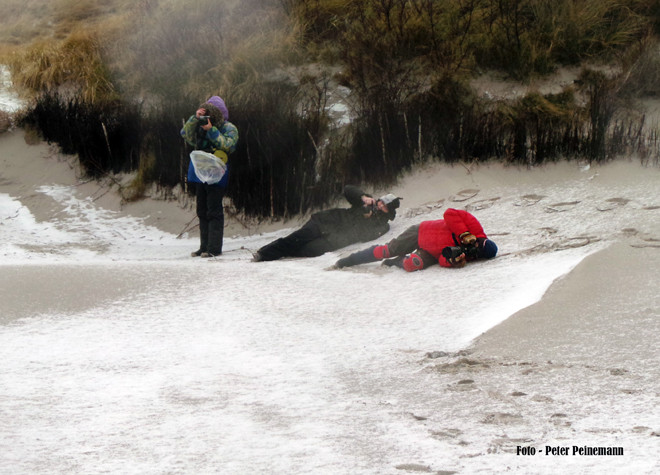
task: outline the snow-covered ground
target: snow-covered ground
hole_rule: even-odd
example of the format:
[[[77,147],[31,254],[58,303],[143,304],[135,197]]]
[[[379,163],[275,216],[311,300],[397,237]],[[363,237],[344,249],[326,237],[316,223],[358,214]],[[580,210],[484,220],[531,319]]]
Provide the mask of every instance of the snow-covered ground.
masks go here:
[[[477,336],[540,298],[554,280],[566,274],[583,259],[656,215],[658,175],[632,185],[599,184],[597,173],[586,169],[575,180],[549,185],[507,185],[489,190],[488,197],[470,192],[449,197],[444,205],[403,208],[383,242],[423,219],[438,219],[447,206],[471,208],[500,247],[501,257],[457,270],[437,267],[411,274],[373,264],[343,271],[325,270],[340,256],[360,246],[314,258],[253,264],[249,251],[288,231],[226,239],[224,256],[209,261],[187,257],[197,244],[194,238],[178,239],[132,218],[99,209],[91,199],[77,198],[72,187],[42,185],[37,191],[61,204],[50,220],[38,222],[19,199],[0,193],[0,251],[3,279],[0,336],[0,473],[396,473],[415,466],[450,467],[470,450],[435,439],[410,416],[407,409],[428,396],[420,363],[429,351],[461,351]],[[497,457],[490,457],[493,471],[499,467]],[[606,459],[592,461],[605,468]]]
[[[12,112],[20,108],[22,104],[22,102],[18,95],[12,89],[12,84],[10,72],[5,65],[0,64],[0,110]]]
[[[416,189],[400,190],[405,204],[382,243],[422,220],[440,218],[447,206],[471,209],[500,249],[500,257],[458,270],[436,267],[411,274],[373,264],[340,271],[327,269],[340,257],[365,245],[357,245],[316,258],[253,264],[250,251],[292,230],[226,238],[224,256],[207,260],[189,258],[198,241],[192,237],[177,238],[138,219],[101,208],[92,198],[77,195],[75,187],[46,183],[25,194],[8,194],[0,172],[0,474],[84,473],[199,474],[203,473],[374,474],[417,472],[501,472],[524,463],[514,452],[490,453],[481,439],[485,429],[493,437],[506,437],[506,425],[475,423],[463,415],[474,408],[457,405],[455,414],[438,393],[429,352],[457,354],[481,334],[541,298],[555,280],[570,273],[584,258],[622,239],[641,246],[653,243],[658,231],[658,170],[623,163],[604,169],[577,169],[564,180],[516,180],[513,174],[486,189],[438,190],[436,202],[415,201]],[[580,460],[579,473],[598,473],[610,468],[650,473],[657,469],[657,437],[622,436],[616,443],[651,456],[613,460],[596,456]],[[461,444],[421,423],[417,408],[436,405],[450,427],[461,427]],[[577,426],[563,434],[582,445],[612,445],[612,439]],[[522,470],[526,473],[554,473],[562,459],[545,458]],[[40,219],[23,203],[36,195],[53,208],[47,219]],[[651,428],[658,425],[657,405],[648,408]],[[586,408],[598,403],[575,393],[576,403]],[[433,175],[414,182],[431,187]],[[645,401],[657,404],[658,391]],[[520,439],[522,445],[539,442]]]

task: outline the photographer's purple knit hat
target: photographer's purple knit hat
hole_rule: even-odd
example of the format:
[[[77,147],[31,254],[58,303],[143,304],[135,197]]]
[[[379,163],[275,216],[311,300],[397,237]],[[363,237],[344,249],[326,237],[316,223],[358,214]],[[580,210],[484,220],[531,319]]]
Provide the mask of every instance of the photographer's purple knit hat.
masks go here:
[[[206,102],[213,105],[218,108],[221,112],[223,116],[225,121],[227,121],[229,117],[228,109],[227,108],[224,101],[221,97],[217,96],[211,96]]]

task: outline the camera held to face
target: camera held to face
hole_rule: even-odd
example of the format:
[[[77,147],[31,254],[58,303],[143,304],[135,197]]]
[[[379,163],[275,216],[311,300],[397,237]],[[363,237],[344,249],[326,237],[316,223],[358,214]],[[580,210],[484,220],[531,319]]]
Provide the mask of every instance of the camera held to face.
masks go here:
[[[442,256],[448,261],[452,261],[461,256],[464,252],[463,248],[459,246],[448,246],[442,249]]]
[[[207,130],[202,127],[209,123],[209,116],[201,116],[197,118],[198,122],[195,130],[196,134],[196,150],[200,150],[212,153],[212,149],[207,139]]]
[[[472,245],[454,246],[449,246],[445,247],[442,251],[442,256],[449,261],[452,261],[459,257],[460,255],[465,254],[466,259],[474,259],[478,257],[478,248],[476,244]]]
[[[364,214],[370,214],[375,215],[378,210],[378,207],[376,202],[375,201],[371,204],[367,204],[363,205]]]

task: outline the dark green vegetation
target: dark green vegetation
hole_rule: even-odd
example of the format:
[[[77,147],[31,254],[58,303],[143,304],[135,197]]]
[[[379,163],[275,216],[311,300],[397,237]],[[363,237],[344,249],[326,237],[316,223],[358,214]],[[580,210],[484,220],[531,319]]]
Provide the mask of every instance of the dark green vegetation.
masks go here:
[[[127,0],[93,1],[56,0],[39,9],[29,0],[15,3],[25,21],[14,22],[0,38],[15,82],[34,95],[34,105],[24,114],[24,124],[36,126],[47,140],[57,142],[66,152],[77,153],[90,175],[137,170],[133,197],[151,182],[166,186],[184,183],[188,154],[178,134],[182,122],[212,93],[224,97],[242,138],[233,156],[229,195],[237,209],[253,216],[287,216],[327,203],[346,183],[385,184],[393,182],[404,170],[431,157],[448,162],[479,162],[489,160],[528,165],[566,158],[600,161],[624,153],[658,161],[658,136],[635,111],[635,100],[660,93],[659,8],[657,0],[602,1],[554,0]],[[487,99],[470,87],[470,79],[486,71],[524,83],[551,73],[560,67],[584,65],[579,80],[555,94],[532,93],[510,100]],[[352,124],[337,128],[326,112],[339,85],[349,88]]]

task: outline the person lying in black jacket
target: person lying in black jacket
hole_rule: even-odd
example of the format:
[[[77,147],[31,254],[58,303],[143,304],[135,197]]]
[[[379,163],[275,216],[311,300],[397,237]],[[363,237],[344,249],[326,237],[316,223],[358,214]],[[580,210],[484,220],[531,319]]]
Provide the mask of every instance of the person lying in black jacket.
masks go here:
[[[390,193],[376,200],[356,186],[346,185],[344,189],[344,195],[352,208],[338,208],[321,211],[313,214],[307,222],[300,228],[287,236],[276,240],[262,247],[254,255],[254,262],[275,260],[285,257],[314,257],[319,256],[327,252],[339,249],[354,243],[371,241],[385,234],[389,229],[389,221],[394,219],[401,199]]]

